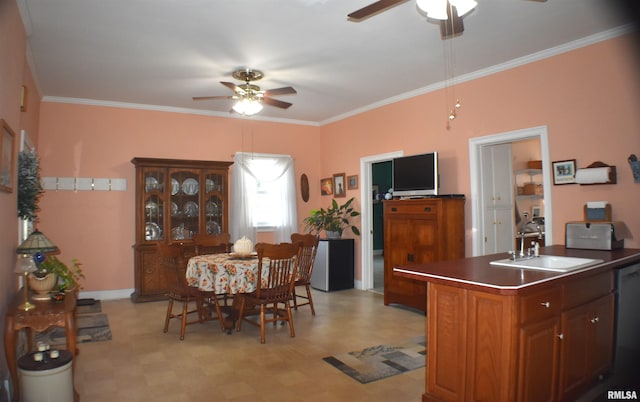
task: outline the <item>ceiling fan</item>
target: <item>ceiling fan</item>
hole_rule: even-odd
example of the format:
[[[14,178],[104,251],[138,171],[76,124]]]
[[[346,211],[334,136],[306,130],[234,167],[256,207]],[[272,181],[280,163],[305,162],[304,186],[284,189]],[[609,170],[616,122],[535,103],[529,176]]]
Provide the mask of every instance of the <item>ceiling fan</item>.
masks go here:
[[[194,101],[217,99],[235,99],[239,101],[234,105],[233,110],[239,113],[249,115],[259,112],[262,108],[262,103],[287,110],[293,104],[272,98],[271,96],[297,94],[296,90],[291,86],[267,90],[261,90],[259,86],[250,83],[261,79],[265,76],[262,71],[250,69],[241,69],[233,72],[231,77],[246,82],[239,85],[229,82],[221,82],[221,84],[232,90],[235,95],[221,96],[207,96],[193,97]]]
[[[443,39],[448,39],[460,35],[464,30],[462,16],[475,7],[475,1],[471,1],[459,2],[459,0],[417,0],[417,5],[420,10],[426,13],[428,17],[439,20],[441,37]],[[347,15],[351,21],[358,22],[378,14],[392,7],[408,1],[409,0],[379,0]],[[529,0],[532,1],[544,2],[547,0]],[[437,14],[431,14],[434,10],[434,6]],[[446,8],[446,15],[443,13]]]

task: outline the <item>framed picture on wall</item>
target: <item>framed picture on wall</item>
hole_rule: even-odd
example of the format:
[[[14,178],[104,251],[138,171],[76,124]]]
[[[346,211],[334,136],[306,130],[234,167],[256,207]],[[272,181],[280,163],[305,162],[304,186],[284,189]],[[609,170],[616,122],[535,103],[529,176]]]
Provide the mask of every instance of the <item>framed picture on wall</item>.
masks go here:
[[[575,184],[576,160],[571,158],[571,160],[557,161],[552,162],[553,172],[553,179],[554,185],[567,184]]]
[[[347,177],[347,189],[350,190],[357,189],[358,187],[358,176],[356,175],[352,175]]]
[[[333,179],[331,178],[325,178],[321,180],[320,184],[321,188],[321,195],[332,195],[333,193]]]
[[[11,193],[13,189],[13,171],[14,167],[13,152],[15,135],[13,131],[4,119],[0,119],[0,124],[2,127],[2,137],[0,143],[0,190]]]
[[[333,175],[333,179],[334,197],[338,198],[341,197],[345,197],[346,195],[345,180],[345,176],[344,172],[339,174],[335,174]]]

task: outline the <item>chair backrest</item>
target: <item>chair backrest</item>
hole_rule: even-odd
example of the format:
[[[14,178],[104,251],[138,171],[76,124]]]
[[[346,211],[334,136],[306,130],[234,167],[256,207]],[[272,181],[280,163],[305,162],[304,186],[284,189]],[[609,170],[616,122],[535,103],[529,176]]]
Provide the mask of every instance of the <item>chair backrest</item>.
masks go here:
[[[258,298],[269,300],[273,302],[290,300],[298,266],[298,259],[300,251],[302,247],[302,243],[283,243],[277,244],[259,243],[255,246],[258,256],[258,286],[256,292]],[[263,265],[269,263],[268,276],[265,281],[262,276]]]
[[[230,237],[229,233],[223,233],[215,235],[201,234],[197,234],[192,237],[193,243],[195,247],[195,255],[229,253],[231,249]]]
[[[290,236],[293,244],[300,242],[302,244],[302,248],[298,263],[299,268],[297,281],[308,283],[311,279],[311,276],[315,259],[319,242],[319,237],[313,234],[303,234],[295,233]]]
[[[157,244],[159,260],[160,264],[166,268],[166,273],[169,285],[174,290],[179,290],[186,289],[188,286],[186,279],[186,260],[184,254],[185,250],[183,245],[179,243],[166,244],[159,242]]]

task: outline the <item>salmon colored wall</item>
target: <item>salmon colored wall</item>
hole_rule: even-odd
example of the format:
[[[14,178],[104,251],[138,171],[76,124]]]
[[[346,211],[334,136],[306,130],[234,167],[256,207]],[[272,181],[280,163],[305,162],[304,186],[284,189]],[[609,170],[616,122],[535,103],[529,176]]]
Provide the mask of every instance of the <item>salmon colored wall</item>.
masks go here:
[[[16,165],[20,141],[20,134],[22,130],[26,130],[35,142],[38,137],[38,124],[40,95],[37,90],[29,67],[26,62],[26,37],[15,1],[0,0],[0,118],[4,119],[15,133],[13,154]],[[17,192],[16,188],[17,172],[14,172],[14,189],[12,193],[0,192],[0,316],[4,316],[9,302],[15,295],[18,290],[18,278],[13,272],[16,260],[15,250],[18,244]],[[26,86],[31,93],[25,113],[20,111],[20,97],[22,84]],[[4,349],[0,349],[0,382],[7,378]],[[0,334],[4,334],[4,319],[0,323]]]
[[[633,233],[640,234],[640,225],[631,204],[640,191],[640,185],[634,184],[626,159],[631,152],[640,153],[640,129],[638,92],[637,61],[630,56],[631,38],[622,37],[458,85],[449,91],[448,97],[459,97],[464,105],[450,128],[446,129],[448,108],[443,90],[382,107],[325,126],[315,127],[149,111],[50,103],[42,104],[40,152],[43,162],[43,176],[121,177],[128,178],[129,190],[121,193],[48,192],[42,201],[41,228],[63,249],[63,259],[78,258],[85,264],[88,275],[85,290],[105,290],[133,287],[132,253],[133,235],[133,168],[129,161],[133,156],[156,156],[177,158],[230,160],[234,151],[289,153],[296,159],[297,176],[307,172],[312,188],[311,200],[306,205],[299,200],[300,222],[310,208],[329,205],[330,197],[320,197],[315,183],[335,173],[359,174],[359,158],[399,150],[411,154],[436,150],[440,153],[442,192],[470,194],[468,141],[473,138],[543,125],[548,126],[551,160],[576,159],[581,167],[598,159],[618,166],[618,184],[614,186],[553,186],[555,244],[563,242],[564,222],[581,218],[582,205],[588,200],[609,200],[613,206],[615,219],[624,220]],[[466,203],[467,255],[471,255],[471,202]],[[356,279],[360,278],[360,248],[357,244]],[[627,239],[627,247],[639,247],[638,239]],[[359,190],[351,190],[346,195],[359,197]]]
[[[231,161],[235,151],[289,154],[294,157],[297,178],[305,172],[312,183],[319,182],[320,157],[312,145],[318,143],[318,131],[316,127],[163,112],[53,103],[43,103],[41,111],[42,126],[39,150],[42,161],[42,177],[106,177],[127,179],[127,192],[47,191],[41,202],[41,230],[61,248],[63,260],[78,259],[83,263],[86,276],[84,291],[133,288],[134,198],[134,167],[130,162],[133,157],[157,157],[183,159]],[[312,187],[310,202],[306,204],[299,198],[299,222],[319,197],[319,190]],[[267,234],[259,239],[271,239]]]
[[[440,156],[441,193],[463,193],[470,197],[468,141],[473,138],[544,125],[548,127],[550,160],[577,159],[578,168],[596,161],[601,161],[618,166],[618,184],[586,186],[574,185],[552,186],[554,244],[564,244],[564,222],[582,219],[582,207],[587,201],[606,200],[613,205],[614,219],[626,222],[635,238],[626,240],[625,247],[640,247],[640,222],[636,208],[640,193],[640,184],[635,184],[626,158],[632,153],[640,154],[640,85],[637,59],[633,58],[636,43],[629,37],[621,37],[462,84],[449,89],[448,97],[459,97],[462,103],[457,119],[446,129],[448,110],[444,90],[438,91],[386,106],[322,127],[323,159],[323,176],[339,171],[358,171],[360,158],[400,150],[412,154],[437,150]],[[466,205],[466,254],[471,256],[471,203],[468,198]],[[342,154],[328,151],[342,148]]]

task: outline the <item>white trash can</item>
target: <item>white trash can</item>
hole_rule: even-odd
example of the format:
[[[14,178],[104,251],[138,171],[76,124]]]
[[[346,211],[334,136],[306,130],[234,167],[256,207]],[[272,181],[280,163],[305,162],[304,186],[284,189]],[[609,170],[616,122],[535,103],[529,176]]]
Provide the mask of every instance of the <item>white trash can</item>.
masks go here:
[[[21,357],[18,361],[18,373],[20,385],[21,402],[74,402],[74,397],[72,363],[72,354],[68,351],[64,350],[54,351],[33,352]],[[38,362],[35,358],[38,353],[39,353],[42,360]],[[55,358],[50,357],[52,352],[54,357],[56,351],[59,355]]]

